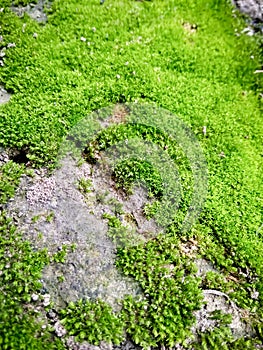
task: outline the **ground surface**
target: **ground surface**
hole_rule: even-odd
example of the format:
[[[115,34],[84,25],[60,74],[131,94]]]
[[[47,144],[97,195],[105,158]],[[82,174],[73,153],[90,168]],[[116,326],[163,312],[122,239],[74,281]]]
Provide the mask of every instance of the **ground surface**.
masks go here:
[[[242,11],[251,15],[253,21],[244,18],[227,2],[185,1],[104,1],[85,1],[24,3],[5,1],[1,6],[0,60],[1,66],[0,84],[1,204],[0,269],[1,309],[0,316],[0,347],[4,349],[131,349],[141,347],[187,349],[256,349],[262,347],[263,298],[262,179],[262,67],[261,4],[237,2]],[[186,218],[194,214],[196,219],[187,226]],[[115,158],[114,170],[109,171],[108,162]],[[146,148],[152,146],[154,155]]]

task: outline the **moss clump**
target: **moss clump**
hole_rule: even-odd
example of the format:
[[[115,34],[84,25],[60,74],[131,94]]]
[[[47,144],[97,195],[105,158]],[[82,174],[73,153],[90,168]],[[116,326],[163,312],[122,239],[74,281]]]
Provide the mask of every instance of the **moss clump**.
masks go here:
[[[99,345],[100,341],[112,342],[115,344],[119,344],[123,339],[123,334],[124,332],[122,319],[114,314],[110,306],[104,302],[99,300],[93,302],[86,300],[80,300],[76,303],[71,303],[64,309],[60,311],[60,315],[62,318],[61,322],[69,332],[69,335],[75,336],[76,340],[81,341],[86,340],[92,344]]]
[[[2,204],[6,203],[8,199],[14,196],[15,190],[18,185],[20,181],[21,174],[25,171],[24,167],[12,161],[10,161],[1,166],[0,171],[0,204]]]
[[[5,9],[0,12],[1,32],[3,39],[0,43],[1,50],[13,42],[17,46],[6,49],[0,74],[0,82],[13,94],[10,102],[0,107],[0,145],[28,151],[27,156],[32,166],[50,166],[55,160],[61,141],[71,127],[79,122],[88,112],[120,102],[153,102],[177,115],[192,128],[206,156],[209,173],[209,192],[207,201],[199,222],[186,238],[198,235],[200,252],[224,273],[237,273],[248,270],[246,281],[235,285],[237,303],[244,305],[259,321],[255,328],[262,340],[263,270],[262,211],[263,176],[262,167],[262,100],[259,96],[262,91],[262,74],[252,74],[262,66],[261,38],[257,36],[251,38],[242,33],[245,24],[238,14],[233,15],[231,6],[224,0],[213,1],[201,0],[134,1],[108,0],[101,7],[98,0],[54,1],[46,26],[40,26],[27,16],[19,18],[8,9],[12,1],[4,0],[1,6]],[[191,311],[200,306],[198,281],[191,277],[192,270],[185,259],[175,255],[176,241],[167,243],[165,239],[155,240],[145,246],[120,252],[119,265],[126,273],[138,280],[147,295],[144,301],[127,300],[125,306],[127,314],[127,330],[138,344],[170,344],[184,340],[193,321]],[[21,335],[37,349],[45,346],[45,342],[33,337],[35,330],[29,327],[23,307],[36,283],[35,276],[39,274],[46,258],[29,252],[28,244],[15,241],[13,229],[4,219],[1,234],[3,247],[18,247],[20,263],[14,261],[2,252],[1,258],[5,265],[10,259],[13,266],[1,275],[3,306],[0,326],[5,348],[26,348]],[[11,162],[1,173],[3,186],[2,202],[13,194],[21,170]],[[249,282],[259,293],[258,299],[250,301]],[[163,276],[170,274],[161,266],[167,263],[173,266],[173,278]],[[117,139],[113,129],[108,129],[108,136]],[[178,164],[187,170],[187,165],[179,159]],[[166,322],[173,317],[177,324],[171,321],[171,326]],[[159,115],[153,115],[153,119],[164,119]],[[172,304],[172,316],[167,310]],[[210,285],[221,282],[209,280]],[[4,279],[10,280],[10,289]],[[187,194],[183,206],[187,207]],[[11,231],[13,239],[7,238]],[[172,145],[168,152],[175,150]]]
[[[40,323],[37,320],[38,314],[34,313],[34,308],[30,304],[32,293],[39,293],[41,286],[40,280],[42,269],[50,262],[50,258],[45,250],[34,253],[28,242],[23,241],[21,236],[17,233],[16,228],[12,225],[11,220],[6,218],[4,214],[0,214],[0,221],[0,302],[1,306],[0,315],[0,348],[4,350],[15,349],[33,350],[38,349],[64,349],[59,339],[54,339],[52,333],[48,330],[43,330]]]
[[[174,237],[164,237],[162,236],[148,242],[143,246],[119,249],[118,252],[117,266],[122,269],[125,275],[131,276],[140,283],[145,296],[142,300],[136,300],[129,297],[124,300],[122,313],[126,323],[126,331],[136,343],[146,348],[150,345],[155,347],[163,345],[171,347],[178,343],[185,343],[186,339],[192,335],[190,329],[195,321],[193,312],[201,307],[202,299],[202,295],[199,286],[200,280],[194,276],[195,266],[188,259],[181,257],[178,248],[178,240]]]

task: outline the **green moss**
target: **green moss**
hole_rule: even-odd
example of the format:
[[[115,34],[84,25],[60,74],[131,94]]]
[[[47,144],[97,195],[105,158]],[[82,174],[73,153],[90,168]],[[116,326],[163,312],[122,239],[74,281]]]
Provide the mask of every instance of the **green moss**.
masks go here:
[[[163,185],[162,180],[159,174],[155,170],[152,165],[147,162],[143,162],[136,159],[130,159],[120,163],[115,167],[114,172],[114,176],[117,187],[124,189],[128,193],[132,193],[132,188],[136,182],[142,183],[146,185],[149,190],[148,195],[151,197],[155,196],[158,197],[162,196],[163,189]]]
[[[228,327],[224,326],[220,326],[211,331],[208,331],[200,336],[199,342],[193,343],[193,349],[200,350],[204,350],[213,349],[218,350],[220,349],[225,350],[232,349],[239,350],[237,349],[253,350],[257,348],[255,347],[261,343],[258,340],[252,339],[246,339],[242,338],[238,339],[234,339]]]
[[[136,233],[134,228],[128,225],[123,225],[119,218],[116,217],[112,215],[106,213],[102,215],[104,219],[107,219],[108,223],[108,230],[107,234],[118,247],[120,247],[132,245],[136,245],[141,242],[141,240]]]
[[[78,182],[78,188],[84,195],[91,192],[91,181],[84,178],[81,178]]]
[[[38,316],[29,305],[33,293],[39,293],[41,286],[40,280],[42,269],[51,261],[46,250],[34,252],[28,242],[23,241],[21,235],[18,234],[10,219],[1,214],[0,219],[0,287],[1,290],[0,297],[1,308],[0,313],[0,345],[1,349],[25,349],[64,349],[59,339],[54,339],[51,332],[48,329],[44,331],[41,327],[41,323],[37,318]]]
[[[225,277],[248,269],[250,277],[235,284],[225,283],[225,279],[209,278],[203,283],[227,291],[234,290],[232,295],[235,301],[255,315],[257,335],[262,338],[263,280],[262,201],[263,185],[262,176],[262,99],[258,97],[262,90],[262,74],[252,74],[262,66],[261,38],[257,36],[251,38],[242,33],[245,23],[238,14],[233,15],[231,6],[223,0],[173,1],[107,1],[101,6],[98,0],[75,0],[69,1],[55,0],[46,26],[40,26],[27,16],[20,18],[7,9],[11,1],[3,1],[4,10],[0,14],[2,40],[0,48],[6,47],[8,43],[15,43],[16,47],[7,49],[0,75],[0,82],[13,94],[10,103],[0,106],[0,145],[28,150],[28,158],[33,166],[50,166],[54,164],[61,141],[70,129],[91,111],[120,102],[151,102],[169,110],[189,125],[199,141],[206,157],[209,174],[209,192],[205,207],[198,223],[184,239],[198,236],[199,254],[212,262]],[[191,312],[200,306],[200,289],[186,258],[182,258],[177,248],[180,232],[174,233],[191,197],[190,165],[181,157],[177,146],[170,140],[149,127],[147,131],[141,129],[138,138],[145,131],[149,140],[159,142],[158,146],[168,146],[167,153],[178,165],[184,187],[182,211],[163,238],[149,242],[143,247],[139,246],[120,251],[117,265],[127,274],[135,278],[148,296],[142,301],[127,299],[123,305],[128,334],[139,344],[171,344],[182,341],[187,337],[193,320]],[[5,273],[12,288],[2,282],[6,291],[1,334],[5,334],[4,343],[6,348],[27,348],[21,335],[37,349],[44,345],[31,335],[36,331],[28,327],[27,314],[20,312],[24,301],[14,302],[13,293],[29,298],[29,291],[35,288],[36,279],[28,281],[13,261],[12,269]],[[1,203],[6,202],[18,184],[22,167],[10,162],[1,168]],[[100,134],[91,146],[102,150],[118,141],[120,126],[115,126]],[[34,260],[23,243],[22,265],[27,264],[27,271],[40,271],[44,262],[39,256]],[[210,335],[204,346],[216,348],[221,343],[220,332],[229,332],[224,329]],[[226,333],[225,347],[229,348],[250,346],[252,340],[240,340],[233,342]],[[174,266],[173,278],[163,278],[165,273],[163,266],[167,263]],[[250,287],[259,292],[258,300],[251,300]],[[2,238],[10,231],[10,225],[3,224]],[[156,210],[148,206],[144,213],[151,216]],[[138,130],[130,129],[127,136],[135,135]],[[153,190],[160,187],[158,175]],[[9,314],[12,320],[13,332],[9,326]],[[163,115],[150,117],[162,121]],[[64,261],[64,251],[57,260]],[[76,329],[68,320],[68,328]],[[10,259],[2,256],[4,263]],[[206,126],[206,135],[201,131]]]
[[[16,6],[21,5],[25,6],[31,3],[36,3],[39,1],[35,0],[30,1],[32,0],[13,0],[12,3],[12,4]]]
[[[70,303],[65,309],[61,310],[60,314],[62,318],[61,322],[69,332],[69,334],[75,336],[76,340],[81,342],[85,340],[92,344],[98,345],[102,340],[110,343],[119,344],[123,338],[123,323],[119,317],[113,313],[111,307],[104,302],[99,300],[92,302],[88,300],[80,300],[76,303]]]
[[[1,166],[0,171],[0,204],[3,204],[7,202],[7,200],[14,196],[15,190],[18,185],[19,185],[20,179],[21,176],[24,171],[24,167],[11,161],[8,162]]]
[[[106,160],[108,156],[107,152],[110,148],[110,157],[116,159],[112,165],[112,175],[117,189],[121,188],[128,196],[132,194],[135,185],[141,185],[147,188],[148,192],[148,198],[154,198],[158,200],[154,206],[155,216],[157,223],[165,227],[170,224],[173,219],[178,208],[180,212],[177,216],[176,221],[185,216],[191,200],[191,196],[193,192],[193,181],[191,177],[191,169],[190,162],[184,154],[182,149],[168,133],[163,131],[161,127],[148,125],[152,122],[148,120],[152,113],[156,113],[153,106],[149,104],[145,109],[128,104],[124,106],[131,111],[126,117],[127,122],[111,126],[97,133],[89,143],[84,152],[84,156],[87,161],[92,164],[103,158],[103,151],[106,151]],[[170,114],[165,111],[158,111],[160,119],[165,118],[163,124],[172,128],[169,122]],[[145,118],[142,116],[139,123],[137,114],[150,114]],[[170,205],[178,202],[178,207]],[[181,181],[178,181],[179,176]],[[147,210],[146,206],[145,215]]]
[[[51,211],[51,212],[47,214],[46,219],[46,221],[50,223],[51,222],[53,221],[55,213],[54,215],[54,212]]]

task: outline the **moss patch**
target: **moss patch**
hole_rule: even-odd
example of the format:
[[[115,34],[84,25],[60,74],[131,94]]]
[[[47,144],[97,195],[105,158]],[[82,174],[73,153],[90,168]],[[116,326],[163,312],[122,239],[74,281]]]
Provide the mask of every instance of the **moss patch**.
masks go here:
[[[10,1],[4,0],[0,14],[2,40],[0,48],[5,54],[0,75],[0,83],[13,94],[9,103],[0,107],[0,145],[28,150],[27,157],[33,167],[54,165],[60,143],[71,127],[93,110],[120,102],[150,102],[167,109],[181,118],[194,132],[205,154],[209,172],[209,192],[205,207],[198,223],[182,238],[177,230],[177,223],[173,223],[166,236],[137,247],[119,251],[118,265],[122,271],[138,280],[145,291],[146,299],[142,301],[127,299],[124,303],[124,321],[128,333],[135,342],[145,346],[165,344],[170,346],[177,342],[184,343],[194,319],[191,312],[201,306],[201,282],[193,276],[192,262],[178,251],[178,241],[197,238],[199,254],[212,262],[224,276],[238,278],[233,286],[209,275],[203,283],[233,294],[234,301],[254,316],[255,336],[262,340],[263,275],[262,204],[263,199],[262,142],[263,138],[262,117],[262,74],[253,74],[261,65],[261,38],[256,36],[251,38],[242,33],[244,22],[239,15],[233,16],[231,5],[223,1],[182,1],[107,1],[101,6],[97,0],[54,1],[45,26],[40,26],[26,15],[20,19],[9,10]],[[0,276],[3,302],[1,328],[3,348],[26,348],[29,342],[35,350],[46,346],[40,331],[35,338],[35,328],[29,328],[24,306],[33,290],[39,287],[36,281],[47,258],[44,253],[32,253],[27,244],[15,238],[14,228],[2,217],[1,234],[3,247],[19,252],[18,263],[2,251],[2,262],[11,266]],[[1,201],[5,202],[13,192],[23,168],[10,162],[1,168]],[[217,332],[213,333],[204,347],[223,343]],[[115,138],[117,130],[111,129],[107,134]],[[251,296],[255,290],[259,293],[257,299]],[[15,47],[8,47],[8,43],[16,43]],[[174,266],[169,272],[166,266]],[[254,341],[247,340],[248,347]]]

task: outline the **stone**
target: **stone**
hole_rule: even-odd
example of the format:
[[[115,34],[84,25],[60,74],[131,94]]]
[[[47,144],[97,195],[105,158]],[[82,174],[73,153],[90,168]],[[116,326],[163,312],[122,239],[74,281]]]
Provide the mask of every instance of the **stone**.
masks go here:
[[[263,1],[261,0],[233,0],[233,4],[243,13],[244,13],[250,17],[255,20],[258,20],[263,22]]]

